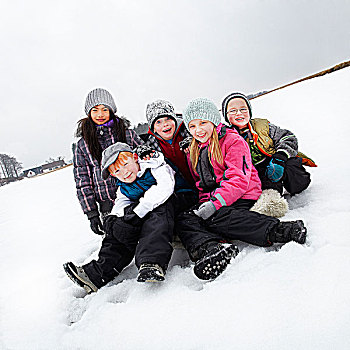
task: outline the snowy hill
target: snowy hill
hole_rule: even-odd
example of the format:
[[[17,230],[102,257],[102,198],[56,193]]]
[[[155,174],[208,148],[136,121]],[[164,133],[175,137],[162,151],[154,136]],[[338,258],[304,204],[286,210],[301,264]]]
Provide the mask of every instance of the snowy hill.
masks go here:
[[[240,245],[242,252],[219,278],[211,282],[200,281],[193,275],[192,268],[182,267],[177,263],[187,259],[184,251],[176,251],[165,281],[162,285],[146,285],[135,282],[137,271],[132,263],[119,278],[95,294],[87,296],[65,276],[61,264],[69,260],[81,264],[95,256],[101,238],[92,233],[76,199],[71,167],[43,176],[14,183],[0,189],[0,283],[0,349],[235,349],[350,349],[350,188],[349,184],[350,166],[347,156],[348,132],[350,125],[350,67],[332,74],[307,81],[252,100],[254,117],[267,117],[271,122],[294,131],[298,137],[300,149],[316,161],[319,167],[311,169],[313,183],[308,190],[290,200],[290,210],[283,220],[305,219],[309,234],[306,246],[288,243],[279,249]]]

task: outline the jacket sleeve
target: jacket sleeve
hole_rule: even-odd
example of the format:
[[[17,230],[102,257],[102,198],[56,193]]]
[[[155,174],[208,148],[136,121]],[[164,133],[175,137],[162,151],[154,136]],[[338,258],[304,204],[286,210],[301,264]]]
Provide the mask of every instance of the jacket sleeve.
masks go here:
[[[155,179],[157,184],[150,187],[145,193],[143,197],[139,200],[139,204],[134,208],[134,212],[141,218],[145,217],[144,216],[155,208],[164,203],[172,194],[174,190],[175,183],[174,172],[172,168],[168,164],[163,163],[162,165],[156,168],[152,168],[151,172]]]
[[[143,145],[144,143],[144,141],[139,137],[135,131],[131,129],[127,129],[126,132],[126,143],[133,149],[140,145]]]
[[[250,152],[248,144],[240,136],[231,140],[225,144],[223,165],[226,169],[219,187],[214,192],[210,200],[211,200],[217,210],[224,206],[229,206],[243,196],[247,191],[251,177],[252,168],[252,164]]]
[[[298,150],[298,141],[295,135],[290,131],[286,129],[283,129],[275,125],[270,123],[269,126],[269,135],[273,141],[276,151],[277,152],[281,152],[285,154],[288,158],[292,157],[296,157]]]
[[[92,173],[91,173],[86,153],[84,153],[79,144],[73,144],[73,169],[74,177],[76,185],[77,196],[83,211],[89,218],[99,215],[94,193],[93,184]]]
[[[111,214],[120,217],[124,216],[124,208],[128,206],[133,203],[132,201],[121,192],[120,188],[119,187],[116,194],[116,198],[115,203],[111,211]]]

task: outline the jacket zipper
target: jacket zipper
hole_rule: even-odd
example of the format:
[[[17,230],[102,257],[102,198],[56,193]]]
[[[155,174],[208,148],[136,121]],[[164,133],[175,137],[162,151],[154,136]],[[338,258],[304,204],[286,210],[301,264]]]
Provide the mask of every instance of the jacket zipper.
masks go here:
[[[246,175],[246,170],[244,169],[249,169],[249,168],[246,162],[245,156],[243,156],[243,164],[242,169],[244,174]]]

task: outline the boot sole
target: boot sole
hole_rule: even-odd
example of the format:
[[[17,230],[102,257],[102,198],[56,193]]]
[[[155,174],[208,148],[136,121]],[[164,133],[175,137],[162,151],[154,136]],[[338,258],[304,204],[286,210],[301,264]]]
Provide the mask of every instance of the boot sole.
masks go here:
[[[301,220],[297,220],[296,222],[298,225],[300,229],[300,232],[296,235],[293,234],[293,237],[292,237],[294,241],[300,244],[304,244],[306,241],[307,229],[304,225],[303,221]]]
[[[236,257],[239,251],[237,247],[231,244],[223,244],[221,249],[213,255],[204,258],[196,262],[194,269],[195,275],[200,279],[205,280],[209,280],[217,278],[227,267],[230,262],[232,258]]]
[[[96,287],[90,284],[85,280],[84,280],[71,268],[70,264],[73,264],[71,263],[64,263],[63,266],[64,270],[69,278],[76,284],[83,288],[89,294],[97,291]]]
[[[145,277],[139,276],[137,278],[137,282],[144,282],[148,283],[148,282],[152,283],[161,282],[165,280],[164,276],[160,276],[155,275],[151,276],[143,276]]]
[[[147,278],[145,279],[139,278],[138,277],[137,282],[153,283],[161,282],[165,280],[164,278],[158,278],[160,279],[154,278]]]

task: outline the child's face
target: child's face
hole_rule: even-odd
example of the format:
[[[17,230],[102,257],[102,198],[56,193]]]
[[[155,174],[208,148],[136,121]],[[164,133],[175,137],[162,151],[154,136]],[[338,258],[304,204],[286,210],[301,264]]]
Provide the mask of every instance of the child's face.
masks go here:
[[[109,121],[110,117],[109,109],[106,106],[102,105],[98,105],[92,108],[90,113],[91,117],[95,124],[100,125],[101,125]]]
[[[241,98],[235,98],[230,101],[229,102],[227,106],[227,117],[229,121],[232,125],[237,126],[240,130],[248,124],[250,118],[249,111],[247,104],[245,100]]]
[[[137,174],[140,170],[140,168],[139,164],[136,159],[138,159],[137,154],[134,153],[133,156],[129,156],[121,165],[121,162],[118,162],[118,166],[117,164],[118,158],[113,164],[108,167],[108,169],[111,175],[115,177],[122,182],[129,183],[131,183],[136,180],[137,176]]]
[[[165,140],[170,140],[172,139],[175,132],[176,125],[174,120],[170,117],[161,117],[156,120],[153,127],[154,131],[155,132],[159,135]]]
[[[215,127],[213,123],[207,120],[198,119],[194,119],[189,122],[189,131],[194,138],[201,143],[205,143],[209,140],[213,133],[214,127]]]

